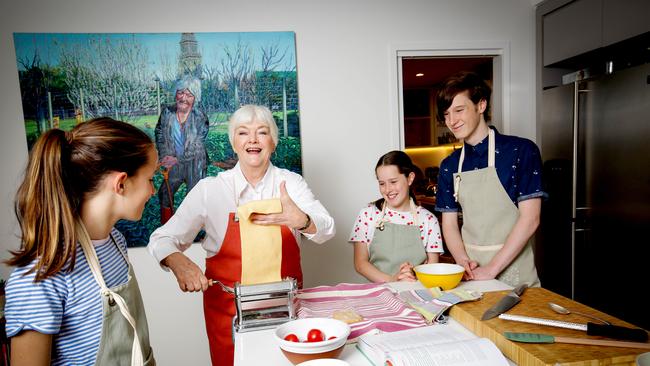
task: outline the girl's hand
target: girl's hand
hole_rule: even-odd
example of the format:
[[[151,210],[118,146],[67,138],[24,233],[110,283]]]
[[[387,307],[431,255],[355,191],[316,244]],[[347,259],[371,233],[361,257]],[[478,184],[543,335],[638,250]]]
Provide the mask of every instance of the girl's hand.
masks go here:
[[[464,267],[465,271],[464,275],[463,276],[463,280],[471,280],[475,279],[474,276],[474,270],[478,268],[479,266],[478,262],[474,261],[470,259],[465,259],[467,260],[461,260],[456,263]]]
[[[416,278],[414,274],[413,269],[414,266],[408,262],[405,262],[401,264],[399,269],[397,273],[393,276],[393,280],[396,281],[405,281],[412,282],[416,281]]]

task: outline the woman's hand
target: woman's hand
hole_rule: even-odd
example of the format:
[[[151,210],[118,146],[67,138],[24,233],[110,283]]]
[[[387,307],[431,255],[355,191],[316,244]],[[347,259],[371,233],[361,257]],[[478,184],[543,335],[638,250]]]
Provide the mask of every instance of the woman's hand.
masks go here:
[[[392,276],[392,280],[395,281],[406,281],[411,282],[416,281],[416,278],[414,274],[413,269],[414,266],[408,262],[405,262],[400,265],[399,271],[396,274]]]
[[[197,265],[181,252],[175,252],[165,258],[161,263],[171,269],[175,276],[179,285],[179,288],[184,292],[192,292],[205,291],[209,288],[209,283],[202,271]]]
[[[297,229],[303,227],[308,220],[307,216],[294,202],[290,197],[286,189],[286,182],[284,181],[280,183],[280,199],[282,207],[282,212],[269,214],[254,213],[250,215],[251,223],[263,225],[284,225],[292,229]],[[313,222],[308,228],[303,231],[309,231],[313,225]]]

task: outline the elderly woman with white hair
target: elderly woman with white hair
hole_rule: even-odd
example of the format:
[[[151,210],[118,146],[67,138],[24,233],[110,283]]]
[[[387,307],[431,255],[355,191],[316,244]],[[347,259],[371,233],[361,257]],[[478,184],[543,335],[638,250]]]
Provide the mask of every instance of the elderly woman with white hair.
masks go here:
[[[290,171],[273,166],[270,159],[278,143],[278,129],[269,108],[255,105],[245,105],[234,113],[229,122],[229,140],[239,160],[234,168],[203,179],[190,191],[170,220],[151,235],[148,250],[164,268],[168,267],[175,275],[181,290],[185,292],[204,291],[204,311],[213,365],[232,365],[234,352],[232,341],[232,321],[235,310],[233,296],[218,286],[209,286],[215,280],[231,288],[235,282],[250,284],[276,281],[289,276],[302,283],[299,242],[302,235],[317,243],[322,243],[334,236],[335,230],[333,218],[315,197],[301,176]],[[205,275],[196,264],[183,254],[201,229],[205,230],[206,236],[202,244],[207,254]]]
[[[161,165],[167,169],[167,178],[165,183],[160,186],[158,193],[161,211],[161,224],[163,224],[171,217],[174,205],[173,196],[184,182],[188,191],[192,189],[207,173],[208,154],[205,144],[209,128],[208,117],[197,106],[201,98],[201,85],[199,79],[190,75],[185,75],[177,81],[175,88],[175,104],[165,107],[162,111],[155,129],[155,140]]]

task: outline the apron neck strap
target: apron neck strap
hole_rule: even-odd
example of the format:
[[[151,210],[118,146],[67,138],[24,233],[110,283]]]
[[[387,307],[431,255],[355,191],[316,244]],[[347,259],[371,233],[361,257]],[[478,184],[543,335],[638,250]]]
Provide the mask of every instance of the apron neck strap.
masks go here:
[[[494,131],[493,129],[489,129],[488,140],[488,167],[494,167],[495,165],[495,136]]]
[[[493,129],[489,128],[488,139],[488,167],[495,167],[495,134]],[[458,165],[457,173],[462,173],[462,166],[464,161],[465,155],[465,144],[463,143],[459,160]]]
[[[389,222],[390,220],[386,218],[385,214],[386,206],[386,202],[385,198],[382,204],[382,209],[380,215],[380,217],[375,225],[376,228],[383,230],[384,224],[385,222]],[[412,216],[414,225],[419,228],[419,219],[417,215],[417,207],[414,202],[412,198],[409,197],[409,209]]]
[[[465,144],[463,143],[458,164],[457,174],[454,177],[454,193],[453,195],[456,202],[458,202],[458,199],[461,179],[460,174],[462,171],[462,166],[464,161],[465,155]],[[495,134],[493,129],[489,128],[488,137],[488,167],[495,167]]]
[[[135,320],[130,313],[126,301],[118,294],[107,287],[101,272],[101,267],[95,250],[91,242],[90,236],[82,222],[78,221],[76,224],[76,232],[83,252],[93,276],[100,288],[102,296],[108,296],[110,302],[115,302],[118,306],[120,311],[132,327],[134,331],[134,337],[131,356],[131,366],[142,366],[144,363],[143,355],[139,339]],[[121,255],[124,256],[124,252],[118,247]],[[114,244],[117,245],[111,235],[110,237]],[[127,259],[127,264],[130,269],[130,265]]]

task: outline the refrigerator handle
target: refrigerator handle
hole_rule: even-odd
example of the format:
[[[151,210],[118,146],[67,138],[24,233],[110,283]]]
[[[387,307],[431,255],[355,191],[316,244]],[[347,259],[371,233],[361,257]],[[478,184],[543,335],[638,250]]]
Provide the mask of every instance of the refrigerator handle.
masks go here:
[[[591,207],[585,207],[575,207],[575,216],[572,221],[576,224],[575,232],[591,231],[591,219],[590,217]]]
[[[575,300],[575,289],[576,255],[576,216],[577,196],[577,192],[578,142],[579,105],[579,80],[575,80],[573,83],[574,90],[573,91],[573,140],[572,179],[572,197],[571,212],[572,216],[571,231],[571,298]]]

